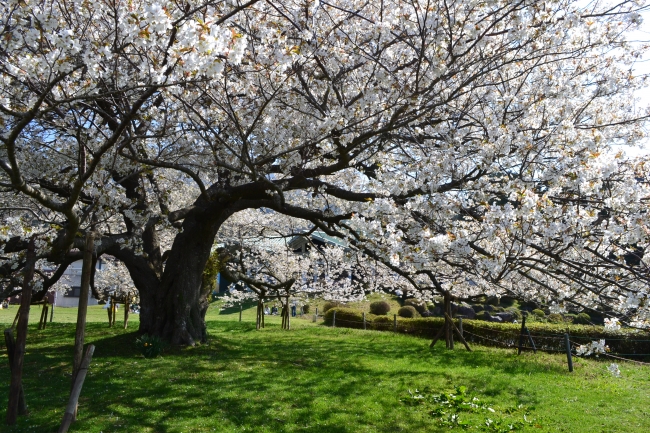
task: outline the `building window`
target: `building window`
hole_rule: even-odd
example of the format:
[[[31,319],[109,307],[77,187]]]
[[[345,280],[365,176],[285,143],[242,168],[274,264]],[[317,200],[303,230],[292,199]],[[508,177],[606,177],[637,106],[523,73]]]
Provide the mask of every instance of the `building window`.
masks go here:
[[[68,297],[80,297],[80,293],[81,287],[79,286],[73,286],[66,292],[65,296]]]

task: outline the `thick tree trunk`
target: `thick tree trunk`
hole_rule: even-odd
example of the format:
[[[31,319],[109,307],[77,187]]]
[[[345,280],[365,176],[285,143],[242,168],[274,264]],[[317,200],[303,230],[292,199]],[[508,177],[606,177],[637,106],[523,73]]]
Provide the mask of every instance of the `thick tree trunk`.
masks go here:
[[[193,209],[183,216],[182,231],[175,238],[171,250],[161,256],[154,228],[145,230],[147,237],[143,237],[143,246],[147,256],[137,255],[130,250],[113,247],[104,251],[114,256],[125,264],[139,293],[141,303],[139,332],[157,336],[175,345],[193,345],[197,342],[204,342],[207,337],[205,317],[209,303],[208,298],[211,286],[202,284],[203,274],[217,233],[224,221],[237,211],[252,207],[259,206],[259,202],[234,199],[231,203],[221,202],[216,198],[206,198],[202,196],[193,204]],[[265,194],[262,186],[251,189],[250,193]]]
[[[165,269],[157,288],[152,291],[150,287],[142,288],[136,285],[140,292],[141,300],[140,332],[158,336],[176,345],[193,345],[197,342],[204,342],[207,338],[205,316],[209,303],[207,298],[211,286],[202,284],[203,272],[211,251],[217,231],[221,225],[233,212],[221,211],[218,216],[202,214],[185,217],[182,232],[177,235],[165,265]]]

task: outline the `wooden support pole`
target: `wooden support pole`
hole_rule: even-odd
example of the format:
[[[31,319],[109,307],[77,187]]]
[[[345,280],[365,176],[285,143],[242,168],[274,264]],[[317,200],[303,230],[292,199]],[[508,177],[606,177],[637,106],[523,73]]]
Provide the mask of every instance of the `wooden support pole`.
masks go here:
[[[523,315],[519,341],[518,348],[518,355],[520,355],[522,351],[523,347],[523,342],[525,337],[524,335],[526,327],[525,326],[526,319],[526,315]]]
[[[336,310],[333,311],[333,316],[332,327],[337,327],[335,326],[336,314]]]
[[[447,315],[446,316],[446,317],[449,322],[459,337],[459,338],[464,345],[465,347],[468,351],[472,351],[468,344],[457,327],[455,325],[451,317]],[[453,345],[452,348],[453,350]]]
[[[113,302],[114,302],[111,296],[109,296],[108,299],[107,313],[108,317],[109,327],[113,326],[112,325],[112,319],[113,309],[112,311]]]
[[[291,321],[290,316],[291,318],[290,311],[289,300],[287,296],[285,311],[286,315],[286,329],[289,330],[291,329]]]
[[[526,333],[529,341],[534,352],[536,355],[536,347],[529,330],[526,326],[525,331]]]
[[[363,329],[365,330],[367,329],[366,320],[366,313],[364,312],[362,313],[363,319]]]
[[[449,292],[445,292],[443,297],[444,303],[443,308],[445,316],[445,337],[446,345],[447,349],[454,350],[453,332],[450,321],[447,317],[452,317],[451,300],[451,295]]]
[[[115,324],[117,312],[117,301],[114,299],[115,302],[111,305],[112,311],[112,319],[111,326],[112,328]]]
[[[394,314],[394,324],[393,328],[394,332],[397,332],[397,316],[398,315]]]
[[[463,318],[461,317],[459,317],[459,324],[458,328],[460,335],[461,338],[464,338],[463,323]]]
[[[43,329],[43,325],[46,315],[46,308],[45,304],[43,304],[41,310],[40,318],[39,319],[38,330],[42,330]]]
[[[239,322],[242,322],[242,315],[243,307],[240,303],[239,319]]]
[[[445,322],[434,338],[429,347],[432,348],[434,347],[438,340],[442,338],[446,331],[446,324]]]
[[[566,351],[567,356],[568,366],[569,372],[573,372],[573,366],[571,349],[569,337],[568,333],[565,333],[564,335]]]
[[[52,323],[53,321],[54,309],[54,305],[55,307],[54,303],[52,304],[51,305],[49,322]]]
[[[75,417],[78,399],[93,355],[95,347],[91,343],[88,347],[82,362],[79,367],[75,380],[60,428],[59,428],[58,433],[66,433]]]
[[[8,328],[4,330],[5,343],[7,350],[10,374],[13,370],[13,362],[15,354],[15,342],[12,329]],[[27,415],[27,407],[24,395],[23,385],[21,379],[20,390],[18,408],[18,415]]]
[[[128,298],[129,297],[125,297],[124,308],[124,329],[127,329],[128,325],[129,314],[130,304]]]
[[[77,320],[73,358],[72,383],[74,385],[77,372],[82,362],[83,354],[83,349],[85,337],[85,330],[90,282],[92,268],[94,245],[94,238],[92,232],[87,232],[83,259],[81,283]]]
[[[9,394],[7,416],[7,425],[13,425],[16,423],[20,404],[20,397],[22,386],[22,376],[24,361],[25,349],[30,307],[32,295],[32,283],[34,276],[36,259],[35,246],[35,238],[32,236],[28,246],[21,298],[20,316],[18,320],[14,354],[12,362],[11,379]]]
[[[18,308],[18,309],[11,327],[12,329],[16,327],[16,325],[20,316],[21,308],[20,304]]]

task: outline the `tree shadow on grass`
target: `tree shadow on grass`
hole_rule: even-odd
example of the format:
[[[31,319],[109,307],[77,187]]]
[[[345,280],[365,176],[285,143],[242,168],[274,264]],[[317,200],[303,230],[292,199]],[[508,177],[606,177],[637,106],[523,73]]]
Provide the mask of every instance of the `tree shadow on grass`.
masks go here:
[[[429,351],[427,340],[386,333],[339,329],[316,328],[282,331],[276,324],[256,333],[254,324],[234,322],[209,322],[210,344],[188,348],[169,348],[161,358],[147,360],[140,355],[134,345],[138,333],[89,323],[87,340],[97,346],[80,401],[80,418],[71,431],[135,431],[152,432],[203,431],[318,432],[354,432],[437,431],[429,414],[410,412],[400,401],[409,389],[425,386],[442,391],[458,385],[475,386],[485,390],[484,394],[492,397],[511,396],[515,399],[528,398],[526,389],[512,382],[511,377],[522,374],[558,374],[554,371],[540,371],[528,358],[518,362],[502,352],[486,349],[473,352],[449,351],[439,347]],[[69,394],[74,325],[55,327],[32,340],[26,364],[25,384],[28,401],[39,402],[31,420],[20,425],[38,425],[41,431],[55,431]],[[8,373],[0,370],[0,380],[8,381]],[[0,404],[6,405],[6,396],[1,396]]]

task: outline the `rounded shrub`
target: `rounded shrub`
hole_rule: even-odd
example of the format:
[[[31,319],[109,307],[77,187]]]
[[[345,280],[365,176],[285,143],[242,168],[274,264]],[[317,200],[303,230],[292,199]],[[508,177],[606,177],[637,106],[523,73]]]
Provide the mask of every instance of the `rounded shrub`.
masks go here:
[[[534,309],[533,311],[532,309],[532,314],[536,316],[541,318],[545,317],[545,312],[543,310],[539,309]]]
[[[580,313],[574,318],[573,323],[578,324],[588,325],[592,324],[592,322],[591,318],[588,313],[583,312],[581,313]]]
[[[370,311],[372,314],[379,315],[386,315],[390,310],[390,305],[385,301],[375,301],[370,304]]]
[[[561,314],[557,313],[550,313],[547,318],[548,322],[553,323],[562,323],[564,322],[564,318]]]
[[[404,303],[404,306],[410,306],[414,307],[416,311],[420,314],[423,314],[427,309],[426,303],[422,300],[413,298],[409,298],[411,299],[407,299]]]
[[[328,301],[324,303],[322,307],[322,312],[323,314],[327,313],[330,309],[335,308],[340,306],[340,302]]]
[[[419,316],[418,312],[417,311],[413,306],[409,305],[400,308],[397,313],[399,317],[410,318],[414,318]]]

